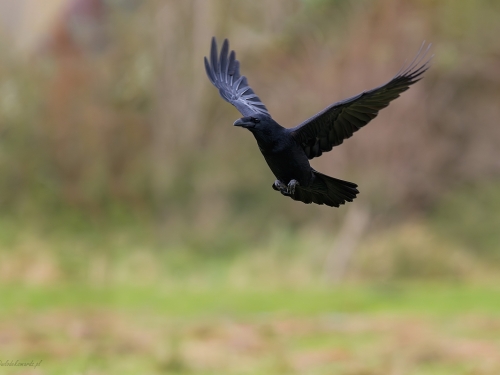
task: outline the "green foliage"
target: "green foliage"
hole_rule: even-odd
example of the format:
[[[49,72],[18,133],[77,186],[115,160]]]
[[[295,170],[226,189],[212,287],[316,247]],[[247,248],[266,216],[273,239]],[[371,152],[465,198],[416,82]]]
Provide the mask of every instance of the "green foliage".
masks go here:
[[[462,245],[471,252],[491,261],[500,262],[500,187],[498,183],[493,182],[488,184],[466,186],[451,193],[441,201],[432,214],[433,223],[440,232]]]

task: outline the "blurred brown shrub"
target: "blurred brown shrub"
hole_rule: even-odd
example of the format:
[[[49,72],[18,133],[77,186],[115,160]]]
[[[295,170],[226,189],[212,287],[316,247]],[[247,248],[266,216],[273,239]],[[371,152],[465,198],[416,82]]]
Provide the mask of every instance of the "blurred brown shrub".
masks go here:
[[[275,222],[299,223],[323,220],[328,227],[339,214],[321,207],[306,207],[279,197],[269,188],[273,178],[261,158],[250,135],[230,125],[240,115],[222,100],[206,78],[201,58],[208,53],[210,36],[228,37],[242,64],[242,70],[279,123],[291,127],[333,102],[385,82],[415,53],[424,39],[434,43],[435,60],[424,80],[406,93],[352,139],[312,164],[323,172],[358,182],[364,200],[378,213],[416,212],[428,208],[445,192],[458,184],[498,178],[500,171],[500,105],[500,45],[499,2],[485,0],[454,2],[385,0],[354,2],[307,0],[268,0],[257,2],[234,2],[227,0],[190,0],[157,2],[108,2],[98,11],[90,29],[97,30],[97,47],[78,36],[71,17],[64,11],[50,27],[45,41],[29,55],[18,56],[4,37],[0,59],[0,168],[1,210],[17,209],[32,205],[48,209],[68,206],[102,215],[110,202],[157,214],[169,224],[194,226],[203,231],[237,217],[252,223],[255,236],[270,225],[257,218],[273,213]]]

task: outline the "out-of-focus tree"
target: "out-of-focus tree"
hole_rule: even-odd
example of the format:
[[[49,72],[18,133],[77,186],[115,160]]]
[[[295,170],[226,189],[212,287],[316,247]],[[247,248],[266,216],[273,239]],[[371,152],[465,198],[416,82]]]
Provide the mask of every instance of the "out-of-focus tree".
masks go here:
[[[0,129],[0,170],[3,195],[2,207],[17,207],[28,199],[40,205],[76,206],[81,211],[102,212],[110,201],[139,210],[159,213],[170,229],[193,226],[208,233],[229,223],[245,222],[242,227],[256,237],[273,225],[295,226],[304,223],[329,227],[345,210],[329,210],[323,207],[305,206],[277,195],[269,186],[273,180],[250,135],[230,125],[240,114],[221,99],[205,77],[202,59],[208,52],[211,36],[228,37],[242,64],[242,70],[278,122],[291,127],[333,102],[386,82],[416,52],[424,39],[433,43],[434,62],[425,77],[351,139],[313,163],[320,171],[357,182],[362,193],[357,204],[367,204],[374,214],[398,219],[401,213],[428,210],[442,194],[460,183],[498,178],[500,167],[498,119],[500,115],[499,38],[499,5],[489,0],[454,2],[380,0],[376,1],[272,0],[253,2],[222,0],[153,1],[55,0],[42,30],[28,53],[19,54],[11,43],[13,30],[5,11],[22,18],[11,2],[0,2],[4,28],[0,72]],[[270,225],[258,218],[274,216]],[[33,7],[43,8],[40,2],[31,1]]]

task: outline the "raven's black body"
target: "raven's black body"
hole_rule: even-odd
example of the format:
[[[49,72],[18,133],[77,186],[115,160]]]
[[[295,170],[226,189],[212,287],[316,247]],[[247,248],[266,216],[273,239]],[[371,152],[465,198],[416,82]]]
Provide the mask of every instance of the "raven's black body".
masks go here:
[[[258,128],[250,128],[256,139],[260,150],[264,157],[268,165],[278,180],[288,185],[289,182],[294,179],[299,182],[301,186],[309,186],[313,179],[313,175],[309,160],[302,149],[292,137],[289,130],[281,126],[272,119],[263,117],[261,114],[262,119],[260,124],[265,124],[265,131],[262,131]]]
[[[314,170],[310,165],[309,160],[303,148],[296,139],[293,131],[283,127],[267,115],[257,114],[252,117],[246,117],[236,121],[233,125],[245,127],[251,131],[257,141],[259,148],[271,170],[277,179],[273,185],[273,189],[280,191],[284,196],[289,196],[293,199],[308,203],[324,204],[337,207],[347,201],[352,201],[358,192],[356,184],[326,176]]]
[[[352,202],[358,193],[356,184],[326,176],[316,171],[310,166],[309,159],[316,157],[340,144],[377,115],[379,110],[385,107],[411,85],[419,80],[428,67],[428,62],[419,65],[428,50],[422,55],[418,54],[416,59],[405,69],[386,84],[330,106],[294,128],[284,128],[272,119],[267,109],[247,83],[246,78],[239,73],[239,65],[233,50],[228,56],[229,46],[226,39],[218,57],[215,37],[212,42],[210,62],[205,58],[205,65],[208,77],[219,90],[222,97],[236,107],[244,115],[233,125],[244,127],[252,132],[269,167],[277,179],[272,187],[284,195],[306,203],[324,204],[337,207],[347,201]]]

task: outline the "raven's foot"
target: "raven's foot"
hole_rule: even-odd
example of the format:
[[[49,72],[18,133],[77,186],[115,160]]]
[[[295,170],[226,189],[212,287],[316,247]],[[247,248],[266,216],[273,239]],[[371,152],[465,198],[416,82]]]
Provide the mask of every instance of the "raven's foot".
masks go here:
[[[295,187],[301,185],[294,179],[293,179],[289,182],[288,186],[287,191],[288,189],[288,194],[292,196],[295,194]]]
[[[275,181],[272,186],[274,190],[279,191],[284,195],[288,196],[289,194],[287,185],[286,185],[279,180],[275,180]]]

